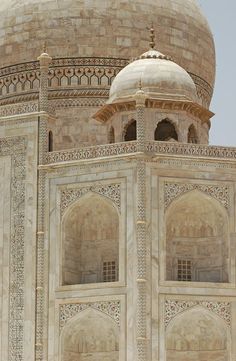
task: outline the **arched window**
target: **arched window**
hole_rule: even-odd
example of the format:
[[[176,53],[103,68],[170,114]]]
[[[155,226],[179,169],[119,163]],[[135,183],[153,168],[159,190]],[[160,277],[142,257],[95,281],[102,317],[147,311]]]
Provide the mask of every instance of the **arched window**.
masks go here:
[[[115,127],[111,126],[109,132],[109,144],[115,143],[115,133],[114,128]]]
[[[166,214],[166,274],[167,280],[182,281],[209,282],[228,282],[228,245],[229,239],[228,218],[227,213],[223,207],[215,199],[208,196],[201,192],[196,190],[187,193],[176,199],[169,207]]]
[[[119,217],[118,212],[111,202],[104,197],[96,194],[91,194],[83,197],[75,204],[68,209],[63,220],[63,226],[62,279],[62,284],[67,285],[106,282],[113,282],[118,280],[119,268],[118,269],[119,259]]]
[[[157,125],[155,132],[155,140],[160,141],[178,141],[178,136],[174,126],[168,119],[165,119],[160,122]]]
[[[198,142],[198,140],[196,130],[193,124],[189,127],[188,132],[188,143],[190,143],[197,144]]]
[[[48,132],[48,151],[51,152],[53,151],[53,134],[51,130]]]
[[[131,120],[133,121],[129,122],[125,129],[124,134],[124,141],[132,141],[137,139],[137,132],[136,127],[137,129],[136,120]]]

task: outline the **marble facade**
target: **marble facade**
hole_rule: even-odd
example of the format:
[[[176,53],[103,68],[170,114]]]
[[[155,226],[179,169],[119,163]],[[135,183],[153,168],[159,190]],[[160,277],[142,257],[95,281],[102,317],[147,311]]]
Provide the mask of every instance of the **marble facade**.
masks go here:
[[[94,10],[95,2],[79,1],[79,6],[72,0],[69,10],[65,10],[65,1],[58,2],[43,0],[40,8],[38,0],[17,1],[10,15],[9,2],[3,0],[0,11],[4,12],[8,9],[6,24],[15,24],[21,46],[17,43],[14,54],[20,52],[17,65],[12,60],[12,46],[15,40],[11,31],[0,46],[0,50],[3,54],[0,72],[0,184],[1,191],[0,235],[0,361],[236,361],[236,355],[236,198],[236,148],[208,146],[208,138],[212,113],[208,110],[214,79],[214,58],[209,58],[201,69],[200,60],[194,61],[194,42],[201,27],[201,40],[207,34],[207,42],[197,43],[201,52],[210,47],[210,54],[214,53],[213,41],[206,22],[194,0],[168,0],[164,9],[160,0],[154,5],[163,12],[161,26],[163,30],[162,47],[181,58],[196,87],[197,96],[193,99],[181,96],[181,86],[178,87],[178,99],[171,98],[164,92],[153,97],[137,83],[137,92],[130,98],[124,98],[117,102],[107,102],[109,89],[115,77],[128,62],[129,41],[137,42],[137,32],[126,33],[126,40],[121,40],[127,25],[125,17],[135,19],[136,11],[142,9],[149,14],[154,2],[149,0],[145,6],[138,0],[133,0],[117,9],[116,4],[108,11],[105,3]],[[74,36],[74,18],[83,18],[87,28],[88,14],[92,17],[103,12],[109,18],[114,15],[113,21],[125,20],[118,26],[115,43],[109,37],[108,46],[115,58],[108,59],[99,44],[83,44],[87,33],[80,32],[81,57],[77,57],[77,46],[63,48],[58,40],[58,25],[67,24]],[[47,37],[53,25],[57,28],[50,41],[49,52],[53,59],[44,51],[36,62],[36,54],[41,38],[37,39],[27,58],[25,37],[31,39],[34,16],[42,22]],[[171,48],[165,19],[172,23],[175,47]],[[184,45],[174,24],[182,29],[182,36],[189,29],[189,45]],[[163,124],[171,135],[158,142],[157,137]],[[104,29],[98,27],[104,41],[110,24],[105,22]],[[118,56],[118,42],[123,44],[123,58]],[[132,123],[131,139],[126,141],[126,135]],[[21,21],[26,25],[24,37],[20,25]],[[45,9],[52,11],[46,19]]]

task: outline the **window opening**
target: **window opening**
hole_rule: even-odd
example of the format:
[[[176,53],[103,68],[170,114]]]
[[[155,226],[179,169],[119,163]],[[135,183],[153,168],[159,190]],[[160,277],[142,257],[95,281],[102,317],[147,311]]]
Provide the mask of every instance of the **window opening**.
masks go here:
[[[192,124],[189,128],[188,133],[188,143],[197,144],[198,142],[197,136],[196,134],[196,130],[194,126]]]
[[[178,141],[178,136],[174,126],[168,119],[165,119],[158,123],[155,131],[155,140],[158,141]]]
[[[132,141],[137,139],[136,130],[136,120],[134,120],[130,123],[129,123],[125,131],[124,140],[127,141]]]
[[[51,152],[53,151],[53,135],[52,131],[49,131],[48,136],[48,151]]]
[[[117,281],[118,277],[117,276],[117,269],[116,262],[114,261],[107,261],[103,262],[103,282],[113,282]]]
[[[178,281],[191,281],[192,279],[192,264],[191,260],[180,260],[179,258],[178,263]]]

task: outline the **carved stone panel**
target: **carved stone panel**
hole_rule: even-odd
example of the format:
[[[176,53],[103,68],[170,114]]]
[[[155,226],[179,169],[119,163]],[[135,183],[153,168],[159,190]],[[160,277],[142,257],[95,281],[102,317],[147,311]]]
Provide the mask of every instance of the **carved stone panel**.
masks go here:
[[[214,313],[222,319],[229,327],[231,324],[231,304],[228,302],[203,301],[194,301],[172,300],[166,300],[165,303],[165,326],[167,327],[173,318],[187,310],[192,308],[196,306],[201,306],[208,310],[209,311]]]
[[[119,327],[120,323],[120,318],[121,306],[120,301],[116,300],[112,301],[95,302],[83,303],[73,303],[60,305],[60,329],[62,329],[67,323],[67,322],[79,313],[89,308],[91,308],[99,311],[103,313],[104,313],[110,317],[116,322]]]
[[[226,209],[229,209],[230,202],[229,195],[229,187],[227,186],[209,185],[204,184],[188,183],[166,182],[165,181],[164,188],[164,200],[165,208],[166,208],[170,205],[173,200],[182,194],[194,190],[198,190],[214,198],[220,202]]]
[[[108,198],[116,205],[120,212],[121,202],[121,188],[120,184],[106,184],[96,183],[96,184],[88,186],[76,188],[68,188],[62,189],[61,194],[61,215],[63,215],[67,208],[73,203],[79,199],[86,194],[90,192],[96,193]]]
[[[11,162],[12,166],[11,173],[11,227],[10,231],[11,235],[10,242],[10,258],[9,262],[10,266],[9,279],[9,319],[8,317],[9,333],[8,337],[9,341],[9,351],[8,361],[23,361],[24,357],[24,312],[25,304],[24,306],[25,259],[25,255],[24,251],[25,247],[25,231],[24,227],[25,215],[25,189],[26,167],[26,139],[23,137],[14,137],[10,138],[0,139],[0,156],[11,156]]]

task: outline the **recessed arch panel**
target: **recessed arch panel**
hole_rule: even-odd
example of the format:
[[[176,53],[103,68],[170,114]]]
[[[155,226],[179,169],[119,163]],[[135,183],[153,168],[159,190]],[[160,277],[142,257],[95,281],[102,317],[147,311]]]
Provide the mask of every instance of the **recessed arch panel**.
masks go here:
[[[95,310],[92,308],[88,308],[72,319],[66,326],[61,335],[61,361],[119,361],[119,326],[108,316],[99,311]]]
[[[213,198],[198,190],[194,190],[186,193],[178,198],[171,204],[166,213],[165,221],[166,225],[166,276],[167,280],[171,280],[205,282],[228,282],[228,256],[229,249],[228,245],[229,235],[228,215],[223,206]]]
[[[217,316],[202,307],[195,307],[175,317],[169,325],[166,334],[166,347],[167,361],[228,361],[228,333],[226,323]]]
[[[63,217],[62,228],[62,284],[67,285],[118,281],[119,247],[119,215],[117,210],[110,200],[95,193],[91,193],[84,196],[78,201],[72,204]]]

